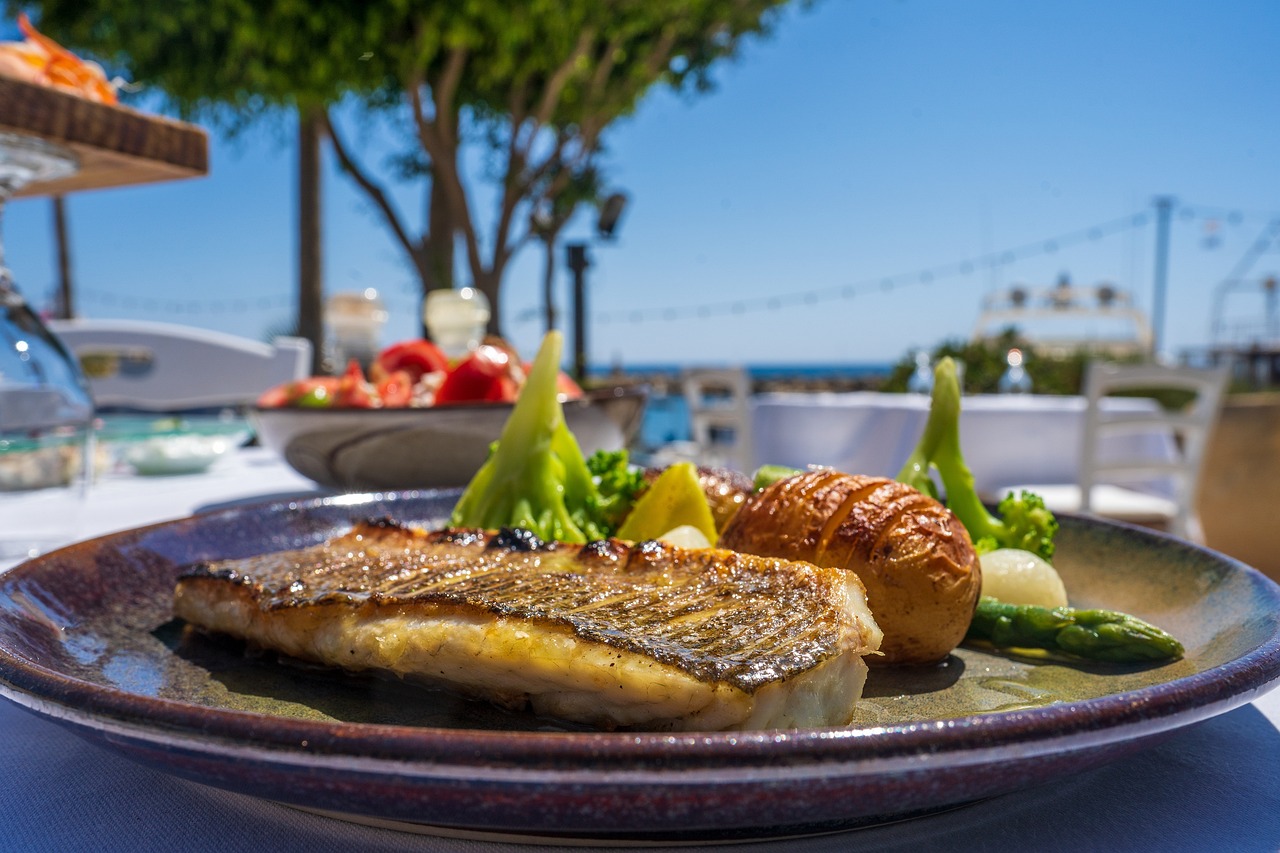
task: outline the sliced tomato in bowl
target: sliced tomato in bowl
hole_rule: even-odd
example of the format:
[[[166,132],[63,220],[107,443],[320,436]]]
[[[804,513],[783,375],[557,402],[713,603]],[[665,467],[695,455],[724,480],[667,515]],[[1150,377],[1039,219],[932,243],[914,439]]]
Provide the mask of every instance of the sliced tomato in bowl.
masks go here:
[[[483,343],[449,370],[436,393],[435,404],[440,405],[474,402],[513,402],[517,397],[525,375],[523,367],[507,348],[488,343]]]
[[[340,379],[335,396],[334,404],[339,407],[350,408],[373,408],[379,405],[373,385],[366,378],[360,363],[356,359],[351,359],[344,374]]]
[[[262,408],[298,407],[311,408],[321,408],[333,405],[341,381],[341,377],[317,376],[283,383],[267,390],[257,399],[257,405]]]
[[[449,362],[444,353],[433,343],[427,340],[415,339],[396,343],[382,350],[370,368],[370,378],[377,384],[398,371],[404,371],[410,376],[411,384],[416,383],[424,374],[449,370]]]
[[[409,406],[412,401],[415,383],[413,378],[407,370],[396,370],[376,383],[376,393],[384,408],[404,408]]]

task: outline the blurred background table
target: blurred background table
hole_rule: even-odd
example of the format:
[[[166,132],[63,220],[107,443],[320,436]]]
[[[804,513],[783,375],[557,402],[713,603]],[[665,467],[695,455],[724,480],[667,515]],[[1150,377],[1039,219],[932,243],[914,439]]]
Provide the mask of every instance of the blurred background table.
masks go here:
[[[312,496],[323,494],[319,486],[291,469],[273,452],[261,447],[246,447],[238,449],[213,463],[209,469],[199,473],[158,476],[142,476],[131,472],[126,466],[117,465],[99,474],[83,500],[77,503],[64,491],[0,493],[0,514],[8,501],[23,501],[28,512],[37,504],[46,512],[68,514],[74,517],[73,531],[67,543],[180,517],[234,503],[265,501],[288,496]],[[0,564],[0,571],[17,561]]]
[[[755,396],[751,409],[754,464],[775,464],[801,468],[811,465],[829,466],[845,472],[895,477],[920,437],[929,411],[929,397],[921,394],[889,394],[874,392],[826,393],[777,392]],[[976,395],[964,397],[961,415],[961,442],[966,461],[973,472],[978,491],[991,498],[1001,486],[1022,483],[1075,483],[1080,462],[1086,400],[1077,396],[1019,395]],[[1172,456],[1172,436],[1165,431],[1151,430],[1113,438],[1113,451],[1166,460]],[[1149,398],[1104,400],[1104,410],[1153,411],[1157,404]]]

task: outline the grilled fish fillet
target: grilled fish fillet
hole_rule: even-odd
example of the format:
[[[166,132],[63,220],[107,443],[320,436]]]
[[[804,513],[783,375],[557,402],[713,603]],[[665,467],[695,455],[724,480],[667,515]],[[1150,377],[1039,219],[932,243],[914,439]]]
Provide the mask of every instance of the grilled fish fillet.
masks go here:
[[[544,543],[525,531],[421,530],[386,521],[359,523],[350,533],[306,549],[192,566],[180,576],[175,592],[175,615],[207,631],[225,633],[293,657],[355,670],[378,670],[561,719],[608,728],[667,730],[766,729],[848,724],[867,675],[863,656],[877,650],[882,636],[867,607],[863,585],[852,572],[714,549],[688,550],[657,542]]]

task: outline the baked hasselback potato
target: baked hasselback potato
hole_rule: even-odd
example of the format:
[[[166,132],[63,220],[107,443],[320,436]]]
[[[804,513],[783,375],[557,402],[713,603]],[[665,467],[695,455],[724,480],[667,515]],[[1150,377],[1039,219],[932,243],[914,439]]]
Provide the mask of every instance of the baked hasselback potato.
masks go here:
[[[842,568],[856,573],[866,588],[869,607],[884,633],[879,664],[927,664],[942,660],[964,638],[978,601],[981,583],[979,562],[969,536],[958,520],[941,503],[909,486],[886,478],[845,474],[822,468],[781,480],[748,497],[722,532],[719,546],[755,555],[807,561],[822,567]]]

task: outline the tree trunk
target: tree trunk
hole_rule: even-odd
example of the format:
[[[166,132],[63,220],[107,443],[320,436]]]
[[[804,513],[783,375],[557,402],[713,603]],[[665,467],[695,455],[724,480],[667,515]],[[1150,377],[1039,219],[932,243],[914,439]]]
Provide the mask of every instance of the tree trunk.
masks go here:
[[[502,277],[502,269],[483,271],[481,275],[475,277],[474,286],[488,298],[491,312],[487,330],[488,334],[502,337],[501,307],[499,299],[499,293]]]
[[[73,319],[76,315],[74,304],[74,291],[70,248],[64,196],[56,195],[52,198],[53,206],[58,274],[58,295],[56,301],[55,316],[59,319]]]
[[[543,287],[545,330],[548,333],[556,329],[557,321],[557,315],[554,294],[554,281],[556,265],[555,260],[555,252],[557,244],[557,234],[553,232],[545,235],[544,243],[545,251],[543,279]]]
[[[298,297],[297,334],[311,341],[313,350],[311,371],[318,375],[322,368],[324,339],[322,309],[323,293],[321,208],[321,144],[323,133],[319,109],[303,108],[299,114],[298,147],[298,232]]]
[[[454,283],[454,251],[456,230],[453,223],[445,193],[433,179],[429,190],[428,229],[418,260],[418,272],[421,279],[424,307],[426,294],[431,290],[439,288],[452,288]],[[418,318],[422,324],[422,334],[425,339],[429,337],[420,309]]]

